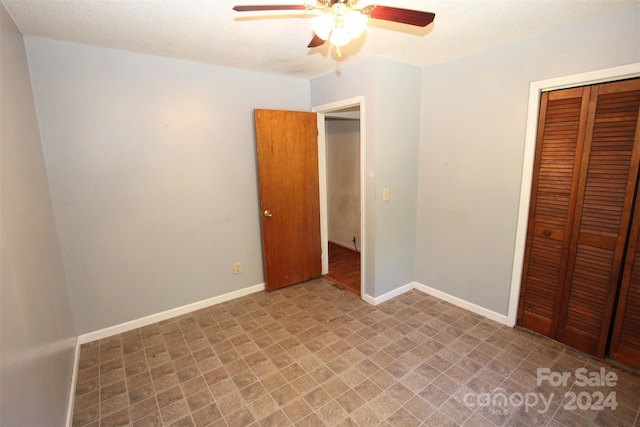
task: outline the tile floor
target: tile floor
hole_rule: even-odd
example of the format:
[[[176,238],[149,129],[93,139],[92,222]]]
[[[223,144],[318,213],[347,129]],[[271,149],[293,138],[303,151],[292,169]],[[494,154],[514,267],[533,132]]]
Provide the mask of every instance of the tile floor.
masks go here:
[[[639,424],[640,377],[585,357],[554,341],[501,325],[415,290],[373,307],[352,293],[340,290],[323,278],[270,293],[261,292],[118,335],[82,345],[73,419],[73,426],[123,425],[144,426],[332,426],[445,426],[452,425],[487,426],[587,426],[630,426]],[[580,386],[583,377],[602,381],[610,385]],[[537,368],[549,368],[548,375],[537,385]],[[562,385],[561,374],[566,372],[572,375]]]

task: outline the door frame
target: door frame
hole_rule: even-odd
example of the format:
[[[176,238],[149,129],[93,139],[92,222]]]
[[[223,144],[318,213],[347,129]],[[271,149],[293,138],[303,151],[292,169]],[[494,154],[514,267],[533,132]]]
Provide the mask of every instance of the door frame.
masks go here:
[[[518,310],[525,250],[532,182],[539,113],[540,98],[543,92],[574,87],[632,78],[640,76],[640,62],[627,65],[539,81],[534,81],[530,83],[528,108],[521,181],[521,185],[512,269],[509,302],[507,314],[507,326],[516,326]]]
[[[322,252],[322,275],[327,274],[329,269],[328,250],[328,218],[327,195],[327,166],[325,121],[327,115],[333,112],[347,108],[358,106],[360,111],[360,232],[361,278],[360,297],[364,299],[365,291],[366,252],[365,231],[366,227],[365,212],[365,191],[364,162],[366,158],[365,129],[365,103],[364,96],[359,96],[313,107],[312,111],[317,113],[318,127],[318,157],[320,204],[320,217]]]

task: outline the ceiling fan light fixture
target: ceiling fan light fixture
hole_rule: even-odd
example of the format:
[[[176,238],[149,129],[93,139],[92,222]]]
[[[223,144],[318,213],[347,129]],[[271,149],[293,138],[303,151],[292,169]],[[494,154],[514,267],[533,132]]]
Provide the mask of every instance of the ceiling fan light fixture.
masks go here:
[[[323,13],[323,14],[316,16],[311,19],[312,27],[315,34],[320,38],[324,40],[327,40],[333,28],[335,21],[333,14],[329,13]]]
[[[358,11],[350,11],[345,15],[344,20],[344,24],[348,31],[351,38],[355,39],[361,36],[365,30],[367,25],[368,16]]]
[[[331,33],[330,40],[331,44],[337,47],[341,47],[346,45],[351,41],[351,37],[347,28],[342,26],[340,27],[335,27]]]
[[[341,47],[346,45],[353,39],[360,37],[366,29],[368,20],[368,16],[357,10],[349,9],[344,3],[336,3],[329,11],[312,18],[312,27],[316,36],[323,40],[329,40],[331,44],[337,47]]]

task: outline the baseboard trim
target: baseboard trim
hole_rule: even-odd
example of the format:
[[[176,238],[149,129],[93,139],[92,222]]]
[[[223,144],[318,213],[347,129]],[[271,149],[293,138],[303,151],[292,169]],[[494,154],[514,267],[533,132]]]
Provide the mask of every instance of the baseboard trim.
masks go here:
[[[375,306],[414,289],[437,298],[474,313],[508,326],[512,326],[508,320],[508,316],[500,314],[460,298],[431,287],[422,284],[417,282],[412,282],[395,289],[380,296],[376,297],[366,294],[362,297],[365,302]]]
[[[79,368],[80,344],[79,340],[77,337],[76,340],[73,363],[74,363],[69,394],[68,409],[67,407],[66,426],[68,427],[72,427],[75,397],[75,392],[77,384],[77,380]]]
[[[475,304],[457,297],[428,286],[415,282],[413,284],[413,288],[427,294],[477,314],[505,325],[509,326],[509,324],[507,316],[498,313]]]
[[[375,300],[375,298],[367,294],[363,294],[362,297],[363,300],[367,303],[371,305],[376,305]]]
[[[367,294],[363,295],[363,299],[368,303],[375,306],[407,292],[415,288],[413,283],[408,283],[377,297],[373,297]]]
[[[252,286],[200,301],[144,317],[130,321],[78,336],[79,345],[125,332],[165,320],[204,308],[254,293],[265,290],[265,283]]]

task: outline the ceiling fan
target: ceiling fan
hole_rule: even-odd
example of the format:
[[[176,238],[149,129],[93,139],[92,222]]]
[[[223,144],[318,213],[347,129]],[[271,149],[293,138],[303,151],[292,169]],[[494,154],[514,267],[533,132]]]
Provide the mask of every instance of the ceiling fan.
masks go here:
[[[359,0],[316,0],[315,4],[289,5],[242,5],[234,6],[233,10],[240,12],[297,10],[306,11],[317,11],[321,13],[312,18],[312,27],[315,34],[307,47],[312,48],[323,45],[327,40],[336,47],[338,56],[340,56],[340,47],[344,46],[352,40],[357,38],[365,31],[368,19],[370,18],[423,27],[428,25],[436,18],[434,13],[401,8],[378,5],[370,5],[359,9]]]

